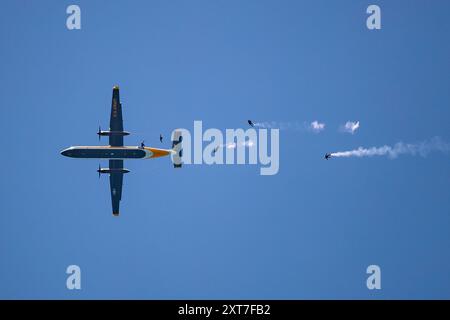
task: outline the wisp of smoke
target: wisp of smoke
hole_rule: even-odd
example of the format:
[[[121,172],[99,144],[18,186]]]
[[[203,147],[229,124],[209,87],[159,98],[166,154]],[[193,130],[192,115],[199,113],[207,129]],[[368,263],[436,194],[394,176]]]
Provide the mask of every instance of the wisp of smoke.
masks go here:
[[[430,152],[435,151],[446,153],[450,151],[450,144],[445,142],[439,137],[435,137],[431,139],[423,142],[412,144],[406,144],[402,142],[397,143],[393,146],[389,146],[385,145],[381,147],[376,147],[366,148],[360,147],[354,150],[337,152],[331,153],[331,157],[361,157],[384,156],[394,159],[403,154],[413,155],[411,156],[419,155],[423,157],[427,156]]]
[[[341,129],[343,132],[347,132],[353,134],[358,129],[360,125],[359,121],[354,122],[350,121],[349,121],[345,123],[346,124],[342,126]]]
[[[256,127],[270,129],[290,130],[299,130],[301,129],[301,125],[297,122],[285,122],[272,121],[268,122],[258,122],[254,123],[255,128]]]
[[[224,144],[220,145],[221,148],[226,147],[224,148],[230,149],[234,149],[238,146],[237,143],[226,143],[228,144]],[[248,140],[248,141],[243,142],[239,145],[241,145],[245,147],[251,147],[255,144],[254,143],[252,140]]]
[[[314,121],[310,123],[303,122],[303,123],[297,121],[287,122],[269,121],[271,122],[258,122],[254,123],[254,127],[269,129],[278,129],[284,131],[311,131],[315,133],[319,133],[325,129],[325,124],[317,121]]]
[[[311,122],[310,126],[309,127],[313,132],[318,133],[324,130],[325,128],[325,124],[323,123],[321,123],[316,120],[316,121]]]

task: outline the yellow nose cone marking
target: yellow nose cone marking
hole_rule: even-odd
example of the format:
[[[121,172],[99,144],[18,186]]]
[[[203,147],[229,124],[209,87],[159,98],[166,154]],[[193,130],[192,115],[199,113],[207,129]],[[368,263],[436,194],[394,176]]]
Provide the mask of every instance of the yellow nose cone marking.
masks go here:
[[[162,156],[166,156],[170,154],[170,150],[161,149],[153,148],[145,148],[152,152],[152,154],[151,158],[162,157]]]

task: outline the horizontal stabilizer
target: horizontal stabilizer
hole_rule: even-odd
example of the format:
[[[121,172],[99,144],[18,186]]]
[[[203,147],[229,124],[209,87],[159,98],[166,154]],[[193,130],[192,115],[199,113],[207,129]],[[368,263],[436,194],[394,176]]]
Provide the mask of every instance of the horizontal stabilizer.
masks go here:
[[[183,153],[182,142],[183,138],[181,130],[174,130],[172,133],[172,150],[173,152],[171,157],[174,165],[174,168],[181,168],[183,163],[182,160]]]

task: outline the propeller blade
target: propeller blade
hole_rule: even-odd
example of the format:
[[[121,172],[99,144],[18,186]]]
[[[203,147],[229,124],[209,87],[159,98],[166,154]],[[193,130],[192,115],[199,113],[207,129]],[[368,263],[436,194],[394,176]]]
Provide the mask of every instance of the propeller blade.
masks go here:
[[[99,180],[101,176],[101,167],[99,163],[99,167],[97,171],[99,176]]]
[[[99,124],[99,129],[97,135],[98,133],[99,140],[100,142],[101,138],[101,127]]]

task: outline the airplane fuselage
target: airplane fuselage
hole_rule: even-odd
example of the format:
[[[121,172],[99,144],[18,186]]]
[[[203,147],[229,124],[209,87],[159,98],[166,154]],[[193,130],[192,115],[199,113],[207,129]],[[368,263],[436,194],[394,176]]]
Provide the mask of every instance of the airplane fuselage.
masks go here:
[[[117,160],[126,159],[147,159],[170,155],[173,151],[171,150],[162,149],[146,147],[143,148],[135,146],[125,146],[121,147],[109,146],[73,146],[62,151],[61,154],[68,157],[76,158],[99,159],[113,159]]]

